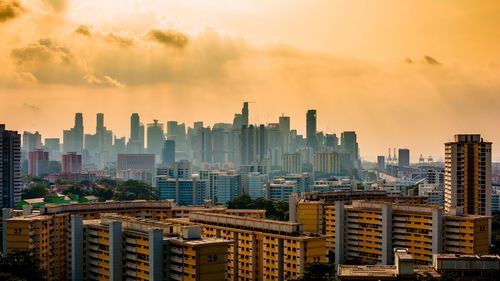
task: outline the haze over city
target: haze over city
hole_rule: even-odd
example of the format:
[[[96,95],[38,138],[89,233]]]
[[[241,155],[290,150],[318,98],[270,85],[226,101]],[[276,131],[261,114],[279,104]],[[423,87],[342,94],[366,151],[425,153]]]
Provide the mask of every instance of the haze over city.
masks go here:
[[[486,140],[494,142],[500,140],[498,107],[500,103],[500,66],[500,30],[496,21],[500,8],[495,1],[472,2],[468,1],[422,1],[411,3],[395,1],[273,1],[105,1],[2,1],[2,11],[0,15],[0,65],[0,96],[3,106],[0,119],[20,131],[39,131],[46,137],[61,137],[62,129],[71,127],[74,112],[83,112],[85,128],[95,128],[95,113],[104,112],[107,125],[118,136],[129,136],[128,117],[137,111],[145,122],[175,120],[189,124],[202,119],[208,126],[218,122],[230,122],[243,101],[251,101],[250,124],[275,122],[282,113],[291,117],[291,127],[305,134],[305,113],[310,108],[318,109],[318,130],[326,133],[356,130],[361,146],[361,158],[372,161],[380,154],[386,154],[389,147],[406,147],[412,150],[412,162],[421,154],[439,159],[443,157],[443,144],[458,132],[480,133]],[[493,158],[498,159],[500,154],[493,150]]]

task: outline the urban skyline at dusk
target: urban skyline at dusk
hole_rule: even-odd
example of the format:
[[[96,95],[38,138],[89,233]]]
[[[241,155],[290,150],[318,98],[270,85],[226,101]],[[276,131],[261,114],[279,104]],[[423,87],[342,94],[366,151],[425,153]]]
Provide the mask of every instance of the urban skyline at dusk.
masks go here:
[[[61,281],[107,280],[168,281],[415,281],[497,281],[500,274],[500,74],[500,1],[434,0],[409,1],[391,0],[26,0],[0,0],[0,280]]]
[[[356,1],[286,1],[235,3],[228,1],[170,1],[163,3],[152,1],[107,1],[105,6],[99,1],[30,1],[6,1],[19,4],[12,14],[2,16],[0,27],[3,43],[0,49],[0,96],[6,108],[0,112],[0,120],[19,131],[39,130],[46,137],[61,137],[61,129],[71,125],[71,117],[76,111],[92,117],[97,111],[106,114],[109,126],[120,136],[128,136],[125,120],[132,112],[138,112],[144,120],[175,120],[189,124],[202,119],[207,124],[231,121],[233,111],[244,101],[253,101],[252,124],[274,122],[281,113],[290,116],[292,127],[304,132],[304,112],[311,108],[318,109],[318,129],[326,132],[356,130],[365,144],[361,156],[372,161],[388,147],[405,147],[437,158],[442,155],[442,144],[457,132],[479,133],[492,142],[500,140],[497,109],[500,104],[498,78],[500,71],[498,28],[494,16],[499,8],[494,1],[481,1],[481,5],[454,1],[407,3],[384,1],[375,4]],[[93,127],[93,118],[85,118],[85,127]],[[34,26],[33,32],[21,32],[26,25]],[[500,154],[493,151],[494,160],[499,159]]]

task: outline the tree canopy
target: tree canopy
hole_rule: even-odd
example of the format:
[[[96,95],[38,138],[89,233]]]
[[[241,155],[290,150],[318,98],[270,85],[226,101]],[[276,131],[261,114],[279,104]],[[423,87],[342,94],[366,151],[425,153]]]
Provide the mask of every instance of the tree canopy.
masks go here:
[[[270,219],[285,221],[288,220],[289,212],[289,206],[288,202],[281,200],[275,201],[263,198],[252,199],[249,195],[244,193],[234,198],[226,203],[228,209],[261,209],[266,210],[266,217]]]
[[[45,280],[44,277],[45,273],[40,267],[40,263],[39,259],[32,255],[30,251],[21,251],[17,252],[11,253],[5,257],[0,257],[0,280],[17,280],[38,281]]]
[[[46,196],[49,192],[48,186],[41,184],[35,184],[27,189],[22,191],[22,200],[27,199],[40,198]]]
[[[113,197],[114,200],[122,201],[131,200],[160,200],[159,196],[156,194],[155,189],[151,186],[144,182],[139,181],[135,180],[129,180],[122,182],[117,186],[116,191]]]

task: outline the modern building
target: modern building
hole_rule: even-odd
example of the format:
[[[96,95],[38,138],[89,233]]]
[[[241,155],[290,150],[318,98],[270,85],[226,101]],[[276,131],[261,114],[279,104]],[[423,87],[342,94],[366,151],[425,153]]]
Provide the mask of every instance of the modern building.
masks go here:
[[[176,161],[175,142],[174,140],[165,140],[164,143],[162,151],[162,163],[164,166],[168,166],[172,164],[172,163]]]
[[[61,157],[61,153],[60,149],[61,149],[60,143],[60,139],[58,138],[45,138],[44,150],[48,152],[49,154],[49,160],[54,161],[60,161]]]
[[[0,190],[1,194],[0,201],[0,208],[16,208],[18,203],[21,199],[21,135],[16,131],[5,130],[5,124],[0,124]]]
[[[445,144],[445,210],[448,211],[455,207],[463,208],[464,214],[491,216],[491,151],[492,142],[484,142],[479,134],[460,134],[455,136],[455,140]]]
[[[385,170],[385,156],[377,156],[377,168],[378,172],[384,172]]]
[[[149,154],[154,154],[157,159],[159,160],[162,154],[162,152],[164,145],[164,138],[163,125],[162,123],[158,123],[158,120],[154,120],[154,123],[147,124],[147,150]]]
[[[153,170],[155,165],[155,158],[154,154],[118,154],[117,166],[117,170],[126,170],[130,169],[137,170]]]
[[[262,174],[257,172],[252,172],[247,174],[247,176],[248,194],[254,199],[260,198],[264,198],[266,193],[265,192],[265,185],[267,182],[267,175]]]
[[[313,172],[324,175],[334,175],[339,174],[340,170],[340,162],[338,153],[332,153],[323,152],[319,153],[313,153]]]
[[[42,149],[41,134],[37,131],[34,133],[29,132],[25,131],[22,136],[23,143],[22,144],[22,152],[27,153],[28,153],[37,149]]]
[[[403,167],[409,167],[410,165],[410,153],[409,149],[399,149],[398,152],[398,166]]]
[[[28,174],[34,176],[38,176],[48,175],[49,159],[49,152],[46,152],[40,149],[35,149],[37,150],[31,151],[28,154]]]
[[[82,169],[82,155],[80,155],[75,152],[69,152],[66,154],[62,155],[62,173],[80,173]]]
[[[127,145],[127,152],[131,154],[142,154],[144,151],[144,125],[140,122],[140,118],[138,114],[134,112],[131,116],[131,131],[129,141]]]
[[[288,202],[289,198],[292,193],[298,193],[297,186],[297,182],[293,180],[286,180],[282,178],[277,178],[272,181],[272,182],[268,184],[267,191],[267,198],[274,201],[280,200]]]
[[[223,172],[225,171],[209,170],[203,170],[199,172],[199,176],[201,180],[208,180],[208,186],[206,199],[211,200],[212,202],[225,204],[227,201],[231,200],[242,193],[241,183],[239,174],[233,171]]]
[[[283,156],[282,170],[286,173],[302,173],[302,157],[301,153],[297,152],[293,153],[284,153]]]
[[[308,110],[306,116],[306,134],[307,146],[311,147],[315,152],[318,148],[316,134],[317,133],[316,118],[316,110]]]
[[[157,176],[162,176],[164,175],[169,177],[170,178],[191,179],[192,175],[192,171],[191,162],[187,161],[183,160],[185,161],[181,161],[173,162],[170,166],[166,167],[157,168]]]
[[[74,127],[68,130],[63,130],[63,153],[74,152],[81,154],[83,150],[84,136],[83,116],[82,113],[75,113],[75,120]]]
[[[205,199],[208,182],[207,180],[200,180],[195,178],[191,179],[177,178],[170,178],[167,176],[155,176],[155,187],[157,190],[158,194],[162,200],[173,199],[177,204],[189,206],[196,205],[202,205]]]

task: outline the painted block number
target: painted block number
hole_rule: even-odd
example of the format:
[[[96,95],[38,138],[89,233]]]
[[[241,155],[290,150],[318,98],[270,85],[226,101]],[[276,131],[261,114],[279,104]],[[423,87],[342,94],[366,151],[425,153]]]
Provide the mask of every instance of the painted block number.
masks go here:
[[[208,261],[209,263],[216,262],[217,262],[217,255],[208,255]]]

